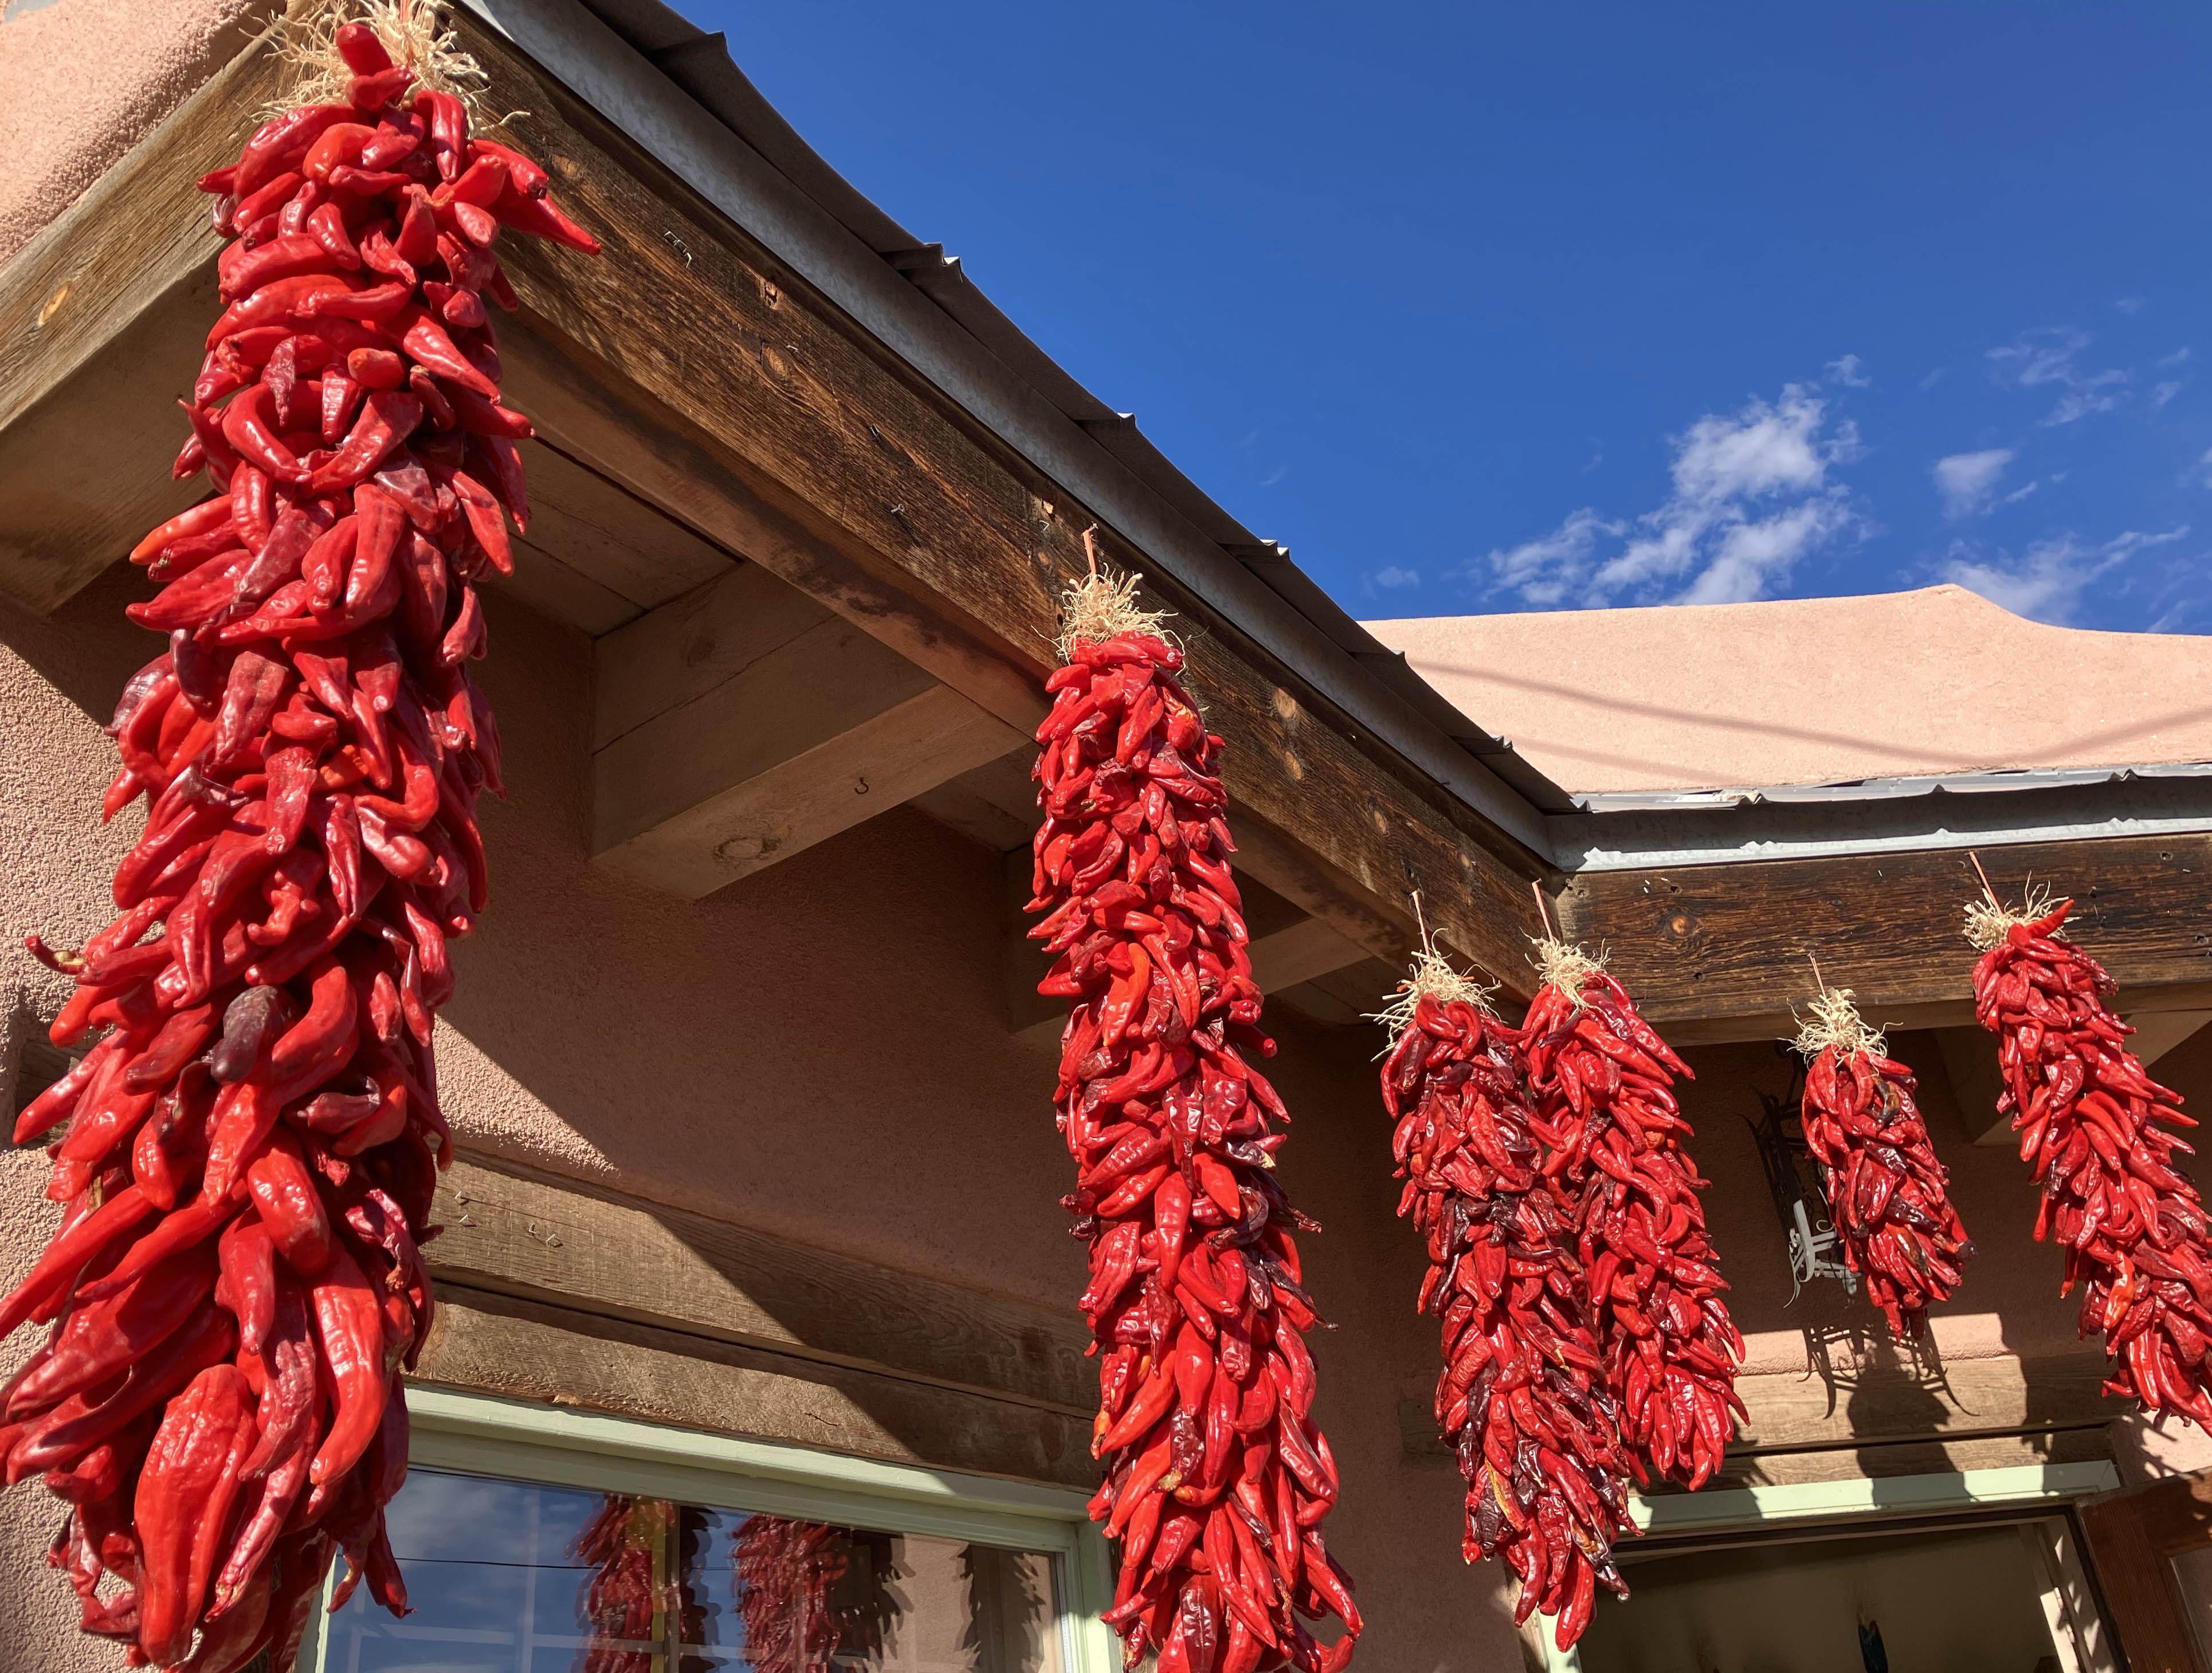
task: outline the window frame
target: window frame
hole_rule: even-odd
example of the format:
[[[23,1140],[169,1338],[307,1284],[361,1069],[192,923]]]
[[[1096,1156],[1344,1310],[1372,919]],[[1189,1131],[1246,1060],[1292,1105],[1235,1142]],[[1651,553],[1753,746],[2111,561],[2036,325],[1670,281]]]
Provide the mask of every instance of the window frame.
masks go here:
[[[1772,1527],[1784,1539],[1822,1527],[1890,1522],[1909,1529],[1914,1518],[1938,1516],[1945,1511],[2018,1511],[2018,1517],[2002,1518],[2027,1528],[2056,1522],[2051,1548],[2035,1560],[2045,1588],[2045,1610],[2057,1643],[2059,1628],[2047,1594],[2063,1588],[2068,1614],[2078,1608],[2097,1627],[2092,1669],[2110,1669],[2105,1622],[2087,1585],[2065,1513],[2075,1502],[2118,1487],[2116,1465],[2101,1459],[1886,1477],[1858,1477],[1650,1497],[1631,1494],[1630,1514],[1640,1532],[1666,1535]],[[1579,1648],[1559,1651],[1548,1618],[1533,1615],[1521,1636],[1542,1673],[1582,1673]]]
[[[1070,1673],[1118,1673],[1119,1644],[1097,1617],[1111,1602],[1113,1581],[1108,1546],[1087,1512],[1088,1495],[1076,1490],[860,1458],[781,1442],[741,1439],[561,1406],[533,1403],[446,1387],[409,1385],[410,1464],[558,1487],[629,1494],[720,1509],[765,1512],[885,1532],[929,1536],[1047,1554],[1055,1560],[1060,1610],[1058,1625]],[[316,1670],[326,1668],[330,1617],[325,1605],[311,1626]]]

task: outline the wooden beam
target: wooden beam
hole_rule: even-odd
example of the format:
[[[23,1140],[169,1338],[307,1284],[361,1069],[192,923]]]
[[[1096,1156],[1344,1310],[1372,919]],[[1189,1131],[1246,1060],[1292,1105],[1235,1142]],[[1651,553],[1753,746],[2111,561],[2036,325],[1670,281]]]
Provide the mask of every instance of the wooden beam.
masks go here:
[[[860,624],[975,704],[1025,732],[1039,718],[1060,587],[1082,567],[1080,536],[1092,515],[896,362],[878,344],[507,42],[464,14],[459,32],[491,76],[489,100],[534,113],[514,124],[524,144],[548,158],[565,205],[607,244],[599,260],[545,247],[502,247],[526,313],[503,339],[512,395],[558,447]],[[1404,893],[1424,887],[1449,943],[1496,969],[1516,964],[1527,882],[1540,865],[1338,717],[1230,624],[1170,586],[1147,589],[1182,615],[1193,684],[1229,745],[1225,765],[1241,843],[1247,829],[1297,849],[1319,915],[1371,951],[1400,955],[1413,932]],[[1108,530],[1114,557],[1143,566]]]
[[[221,307],[212,264],[220,246],[196,177],[236,152],[291,75],[274,54],[272,28],[216,74],[0,269],[0,593],[37,612],[51,611],[124,553],[149,526],[198,498],[205,484],[173,483],[167,468],[189,433],[173,402],[189,392],[203,354],[204,333]]]
[[[843,617],[835,615],[754,564],[737,567],[596,642],[592,856],[602,865],[692,898],[707,895],[1005,752],[1020,736]]]
[[[1972,952],[1960,931],[1961,907],[1980,891],[1965,851],[1948,850],[1575,875],[1557,896],[1553,910],[1570,938],[1609,949],[1612,967],[1650,1017],[1683,1041],[1759,1038],[1787,1031],[1790,1006],[1814,990],[1807,954],[1817,952],[1828,984],[1851,988],[1871,1019],[1902,1027],[1970,1025]],[[2027,877],[2075,894],[2069,932],[2120,982],[2122,1007],[2129,1011],[2203,1010],[2212,989],[2212,836],[2121,837],[1985,849],[1979,857],[1997,886],[2015,898]]]
[[[859,1457],[1088,1488],[1097,1482],[1087,1417],[796,1357],[440,1281],[436,1316],[415,1380],[521,1400],[562,1405],[717,1433],[787,1442]]]
[[[882,1377],[988,1393],[1005,1401],[1085,1418],[1097,1408],[1096,1365],[1084,1357],[1091,1339],[1079,1319],[775,1239],[699,1215],[611,1200],[462,1160],[441,1179],[433,1217],[446,1228],[424,1250],[434,1278],[477,1291],[537,1300],[602,1318],[625,1320],[825,1365],[860,1368]]]

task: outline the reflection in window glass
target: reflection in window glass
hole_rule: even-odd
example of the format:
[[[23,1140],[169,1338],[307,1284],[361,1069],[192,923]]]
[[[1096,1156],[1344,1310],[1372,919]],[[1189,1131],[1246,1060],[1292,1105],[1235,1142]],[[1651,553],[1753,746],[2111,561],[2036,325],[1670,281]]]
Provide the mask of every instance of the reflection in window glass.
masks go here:
[[[799,1520],[416,1469],[386,1512],[391,1539],[403,1570],[414,1613],[397,1622],[359,1592],[330,1623],[323,1673],[1065,1673],[1051,1555],[939,1538],[849,1529]]]

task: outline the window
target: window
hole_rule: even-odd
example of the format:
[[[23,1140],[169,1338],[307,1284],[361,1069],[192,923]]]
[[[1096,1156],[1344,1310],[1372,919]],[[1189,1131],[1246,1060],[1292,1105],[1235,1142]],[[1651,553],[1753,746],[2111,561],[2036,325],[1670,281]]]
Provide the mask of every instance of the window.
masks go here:
[[[386,1518],[414,1612],[397,1621],[360,1591],[303,1646],[302,1668],[325,1673],[1104,1673],[1111,1640],[1091,1619],[1104,1579],[1102,1547],[1085,1518],[1082,1495],[699,1435],[587,1414],[420,1389],[410,1390],[416,1463]]]

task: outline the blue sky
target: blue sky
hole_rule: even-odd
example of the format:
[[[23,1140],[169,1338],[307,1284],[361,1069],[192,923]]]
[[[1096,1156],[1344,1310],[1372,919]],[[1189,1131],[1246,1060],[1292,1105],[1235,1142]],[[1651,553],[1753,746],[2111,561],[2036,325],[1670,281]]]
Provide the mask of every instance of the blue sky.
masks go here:
[[[2212,633],[2212,13],[2199,4],[1972,3],[1756,6],[1127,3],[1109,8],[988,0],[763,6],[679,0],[830,161],[924,239],[939,241],[1030,335],[1256,532],[1278,539],[1357,616],[1373,617],[1886,591],[1954,579],[2036,618],[2088,627]]]

